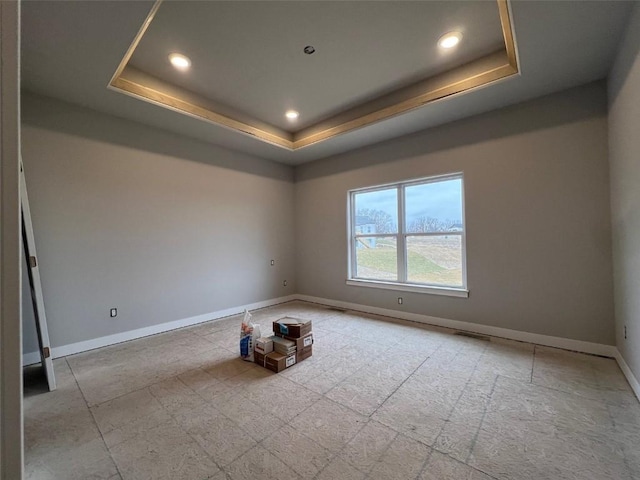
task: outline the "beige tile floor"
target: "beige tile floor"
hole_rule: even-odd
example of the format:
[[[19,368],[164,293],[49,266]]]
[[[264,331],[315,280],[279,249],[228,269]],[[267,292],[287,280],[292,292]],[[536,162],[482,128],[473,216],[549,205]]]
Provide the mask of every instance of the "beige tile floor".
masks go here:
[[[640,406],[614,360],[493,338],[487,341],[452,335],[453,331],[352,312],[342,312],[307,303],[293,302],[254,312],[254,319],[267,331],[271,321],[287,315],[313,319],[315,341],[313,357],[277,375],[237,358],[239,316],[55,360],[59,389],[43,394],[34,371],[26,371],[25,426],[26,479],[181,479],[286,480],[290,479],[349,480],[371,479],[470,480],[509,479],[640,479]]]

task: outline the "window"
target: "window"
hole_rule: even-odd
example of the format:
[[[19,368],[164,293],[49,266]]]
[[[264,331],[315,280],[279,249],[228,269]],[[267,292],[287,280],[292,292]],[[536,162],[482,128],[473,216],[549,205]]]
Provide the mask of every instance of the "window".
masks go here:
[[[347,284],[461,296],[467,296],[466,281],[463,174],[455,174],[349,191],[350,266]]]

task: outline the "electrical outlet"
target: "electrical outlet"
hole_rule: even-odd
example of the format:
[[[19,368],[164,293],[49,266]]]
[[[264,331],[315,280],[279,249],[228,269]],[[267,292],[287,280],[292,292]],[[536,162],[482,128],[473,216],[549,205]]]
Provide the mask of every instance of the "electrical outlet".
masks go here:
[[[627,337],[627,327],[625,324],[624,329],[624,338],[626,341]]]
[[[273,259],[270,261],[270,265],[273,266],[275,265],[275,261]]]
[[[401,304],[399,305],[403,304],[403,299],[402,297],[398,297],[398,304]]]
[[[110,317],[116,317],[117,315],[117,308],[111,308],[110,311]]]
[[[283,282],[283,286],[286,287],[287,286],[287,282],[285,279]]]

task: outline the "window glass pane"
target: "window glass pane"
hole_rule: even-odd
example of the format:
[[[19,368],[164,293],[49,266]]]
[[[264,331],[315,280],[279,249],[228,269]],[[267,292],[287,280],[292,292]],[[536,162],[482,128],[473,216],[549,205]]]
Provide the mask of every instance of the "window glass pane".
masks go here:
[[[358,193],[354,195],[356,220],[355,229],[356,234],[397,233],[398,218],[397,211],[397,188],[393,188],[363,193]]]
[[[356,276],[360,278],[393,281],[397,281],[397,243],[395,237],[357,237],[355,241],[356,271]]]
[[[414,283],[424,283],[434,285],[463,287],[462,266],[462,236],[455,235],[429,236],[406,236],[407,252],[407,269],[408,281]]]
[[[405,192],[405,218],[407,233],[416,233],[446,231],[463,231],[462,208],[462,182],[460,178],[448,180],[440,181],[406,187]]]

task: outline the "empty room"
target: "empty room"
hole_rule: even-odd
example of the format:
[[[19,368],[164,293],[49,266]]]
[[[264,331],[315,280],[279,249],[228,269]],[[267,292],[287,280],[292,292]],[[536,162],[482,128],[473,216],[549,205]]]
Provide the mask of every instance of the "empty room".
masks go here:
[[[0,248],[0,478],[10,480],[206,480],[605,480],[640,480],[640,1],[89,1],[1,1]]]

